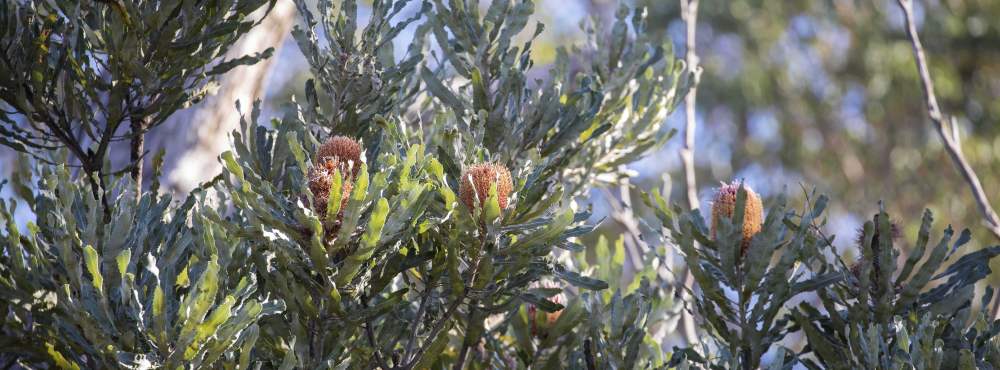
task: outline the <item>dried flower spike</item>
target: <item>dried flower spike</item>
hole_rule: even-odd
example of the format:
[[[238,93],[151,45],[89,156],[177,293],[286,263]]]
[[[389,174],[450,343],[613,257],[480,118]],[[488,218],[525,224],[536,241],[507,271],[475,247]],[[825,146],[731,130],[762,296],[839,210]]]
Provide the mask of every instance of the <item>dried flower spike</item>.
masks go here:
[[[459,197],[469,210],[473,210],[477,204],[478,198],[478,206],[482,208],[489,196],[490,187],[494,184],[496,185],[499,207],[504,210],[507,207],[512,189],[512,180],[510,172],[506,167],[496,164],[487,163],[472,165],[463,172],[459,189]]]
[[[881,273],[882,269],[879,256],[881,255],[881,246],[879,243],[880,234],[879,229],[879,214],[874,214],[872,221],[874,224],[873,232],[870,240],[871,244],[873,258],[869,277],[874,292],[878,281],[881,277]],[[861,256],[850,268],[851,272],[857,280],[861,278],[861,268],[863,265],[861,258],[864,258],[864,251],[862,250]],[[899,236],[900,232],[897,223],[889,218],[889,228],[890,240],[895,241]],[[864,226],[862,225],[857,232],[856,242],[860,250],[865,248],[865,239]]]
[[[330,138],[319,147],[316,154],[316,163],[319,164],[330,158],[336,158],[344,173],[350,173],[351,178],[356,177],[361,167],[361,157],[362,149],[359,142],[349,137],[337,135]]]
[[[716,234],[717,226],[721,218],[731,218],[735,212],[737,195],[741,186],[746,189],[747,196],[745,204],[743,226],[743,240],[741,246],[741,256],[745,254],[749,246],[749,242],[754,235],[761,231],[763,219],[763,208],[761,198],[748,186],[736,183],[724,184],[716,193],[712,205],[711,235],[714,240]]]

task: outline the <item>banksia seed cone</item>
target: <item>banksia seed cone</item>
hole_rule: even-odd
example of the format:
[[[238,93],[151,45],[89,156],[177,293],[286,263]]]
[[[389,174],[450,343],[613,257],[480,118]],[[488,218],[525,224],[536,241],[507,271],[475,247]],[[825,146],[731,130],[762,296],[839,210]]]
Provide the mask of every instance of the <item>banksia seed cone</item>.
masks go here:
[[[754,235],[761,231],[763,220],[763,208],[761,198],[748,186],[735,183],[725,184],[717,191],[712,203],[711,236],[714,239],[716,235],[717,226],[721,218],[731,218],[735,212],[737,195],[741,186],[745,187],[747,195],[745,204],[743,224],[743,240],[741,246],[741,257],[746,254],[751,239]]]
[[[335,157],[327,157],[326,159],[310,168],[308,175],[309,185],[310,191],[313,193],[314,199],[313,209],[319,214],[321,218],[325,218],[330,189],[333,183],[335,174],[337,169],[342,170],[341,205],[341,212],[337,215],[338,219],[342,216],[344,207],[346,207],[350,192],[353,188],[352,178],[348,175],[343,173],[344,170],[339,160]]]
[[[338,135],[330,138],[319,147],[316,154],[316,163],[320,164],[330,158],[334,158],[338,160],[342,172],[346,173],[350,172],[352,178],[356,177],[361,167],[361,155],[362,149],[360,143],[353,139],[348,137]]]
[[[500,209],[505,209],[508,204],[510,194],[512,190],[512,180],[510,172],[506,167],[496,164],[485,163],[472,165],[464,171],[461,177],[459,189],[459,196],[462,201],[471,212],[477,205],[477,198],[479,207],[483,207],[489,196],[490,187],[495,183],[497,191],[498,201]]]

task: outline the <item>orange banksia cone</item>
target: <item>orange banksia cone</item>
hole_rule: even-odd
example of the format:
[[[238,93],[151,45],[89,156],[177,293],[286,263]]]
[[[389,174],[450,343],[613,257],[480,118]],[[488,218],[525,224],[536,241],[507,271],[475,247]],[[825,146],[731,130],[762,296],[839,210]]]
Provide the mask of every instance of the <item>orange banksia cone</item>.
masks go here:
[[[336,170],[340,169],[342,171],[341,202],[341,213],[338,217],[342,216],[343,209],[346,207],[349,196],[353,188],[353,183],[349,173],[344,173],[339,160],[333,157],[326,159],[321,163],[312,167],[308,173],[309,187],[314,197],[313,209],[324,219],[327,209],[327,205],[330,194],[330,189],[333,184]]]
[[[356,177],[361,167],[361,157],[362,149],[359,142],[349,137],[337,135],[330,138],[319,147],[316,154],[316,164],[321,164],[325,161],[331,158],[337,159],[342,172],[350,174],[350,177]]]
[[[510,172],[506,167],[496,164],[487,163],[472,165],[464,171],[461,177],[459,189],[459,196],[461,200],[471,212],[477,206],[482,208],[489,196],[489,192],[492,185],[496,184],[499,207],[504,210],[507,207],[512,189],[512,180]]]
[[[721,218],[731,218],[735,212],[737,195],[741,186],[745,187],[747,195],[745,204],[743,226],[743,240],[741,246],[741,252],[740,257],[744,255],[749,247],[750,239],[756,234],[761,231],[763,220],[763,208],[760,196],[749,187],[741,184],[733,183],[729,184],[724,184],[716,193],[712,203],[711,236],[714,239],[716,235],[717,226]]]

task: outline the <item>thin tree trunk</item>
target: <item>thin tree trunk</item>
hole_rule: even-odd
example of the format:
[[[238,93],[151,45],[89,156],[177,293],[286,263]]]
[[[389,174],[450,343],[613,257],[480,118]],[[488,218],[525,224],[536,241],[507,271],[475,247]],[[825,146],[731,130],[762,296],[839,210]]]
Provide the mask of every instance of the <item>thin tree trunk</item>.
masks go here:
[[[234,105],[239,102],[244,111],[265,94],[268,76],[278,57],[280,48],[286,39],[295,20],[296,10],[293,0],[278,0],[271,12],[264,21],[241,38],[228,53],[229,58],[260,52],[270,47],[276,48],[273,56],[252,66],[242,66],[229,71],[222,79],[218,94],[207,99],[192,112],[174,117],[178,122],[162,126],[172,126],[172,132],[158,132],[157,139],[166,151],[167,161],[173,167],[166,169],[164,183],[175,193],[184,194],[218,174],[222,169],[216,158],[231,147],[227,135],[239,126],[239,114]],[[188,140],[177,140],[177,135],[192,135]]]
[[[688,68],[692,74],[692,85],[685,99],[685,138],[683,147],[680,152],[685,174],[687,200],[691,210],[698,210],[700,207],[697,193],[696,174],[694,162],[694,150],[696,123],[696,105],[697,87],[699,83],[702,70],[699,64],[699,58],[696,53],[696,39],[698,0],[680,0],[682,18],[686,26],[686,51],[685,60]],[[686,310],[682,310],[681,324],[683,336],[692,348],[699,342],[693,314]],[[679,291],[681,299],[684,300],[687,291],[693,291],[694,279],[689,269],[685,272],[683,282],[685,289]]]

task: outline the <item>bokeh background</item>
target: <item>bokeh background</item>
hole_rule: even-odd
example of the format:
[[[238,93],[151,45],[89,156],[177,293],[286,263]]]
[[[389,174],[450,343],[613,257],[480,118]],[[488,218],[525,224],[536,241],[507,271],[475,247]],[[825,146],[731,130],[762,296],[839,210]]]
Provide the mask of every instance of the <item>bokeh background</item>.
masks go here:
[[[878,209],[880,200],[902,229],[904,247],[914,240],[923,208],[933,210],[937,232],[950,223],[957,229],[971,228],[975,244],[982,246],[999,243],[984,227],[970,192],[949,159],[928,119],[901,13],[894,0],[757,1],[753,0],[701,0],[697,29],[697,51],[704,69],[698,94],[695,154],[699,196],[704,208],[720,181],[743,180],[769,200],[783,193],[796,205],[812,188],[831,197],[826,228],[837,237],[835,244],[848,260],[858,253],[853,244],[855,230]],[[915,3],[918,29],[924,42],[942,109],[957,118],[962,147],[995,207],[1000,202],[1000,0],[920,0]],[[165,182],[180,194],[219,172],[216,156],[228,147],[227,133],[238,125],[238,113],[232,106],[239,99],[246,108],[255,97],[263,100],[264,117],[281,117],[290,98],[302,101],[305,81],[310,77],[310,69],[287,31],[300,21],[290,0],[281,0],[266,21],[243,40],[236,53],[245,54],[273,46],[278,50],[269,62],[237,69],[223,80],[216,96],[179,114],[150,134],[147,145],[151,152],[166,149]],[[610,0],[536,0],[536,19],[546,25],[534,55],[540,78],[545,78],[544,65],[554,59],[556,48],[583,40],[579,24],[590,16],[609,23],[620,3]],[[679,129],[679,134],[653,155],[631,165],[638,175],[632,182],[642,189],[662,188],[667,178],[672,201],[686,206],[683,174],[679,157],[685,114],[683,107],[667,120],[667,128]],[[673,54],[683,58],[685,30],[677,0],[633,0],[625,4],[648,7],[653,32],[674,45]],[[609,201],[619,193],[595,191],[590,200],[599,221],[610,212]],[[622,230],[616,222],[606,221],[599,230],[612,238]],[[8,177],[13,166],[4,165],[0,175]],[[3,148],[5,162],[16,157]],[[396,44],[400,56],[407,43]],[[405,13],[417,10],[416,1]]]

